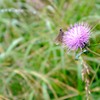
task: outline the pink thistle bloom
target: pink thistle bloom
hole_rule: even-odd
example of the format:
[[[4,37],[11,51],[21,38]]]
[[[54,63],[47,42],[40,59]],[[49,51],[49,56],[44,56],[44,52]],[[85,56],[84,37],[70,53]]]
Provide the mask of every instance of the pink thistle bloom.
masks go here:
[[[83,23],[79,23],[77,24],[76,24],[68,29],[69,30],[65,32],[63,38],[63,44],[69,48],[67,49],[73,50],[77,50],[78,48],[82,48],[81,49],[85,47],[85,46],[89,41],[91,31],[90,33],[90,26],[89,28],[88,24]]]

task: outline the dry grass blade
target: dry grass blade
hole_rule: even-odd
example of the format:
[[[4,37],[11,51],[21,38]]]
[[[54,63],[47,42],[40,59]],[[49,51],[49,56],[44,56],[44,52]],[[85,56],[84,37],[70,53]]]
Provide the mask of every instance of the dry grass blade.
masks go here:
[[[61,97],[58,99],[56,100],[63,100],[75,97],[76,96],[78,96],[78,94],[71,94]]]
[[[5,97],[4,96],[0,95],[0,100],[10,100]]]

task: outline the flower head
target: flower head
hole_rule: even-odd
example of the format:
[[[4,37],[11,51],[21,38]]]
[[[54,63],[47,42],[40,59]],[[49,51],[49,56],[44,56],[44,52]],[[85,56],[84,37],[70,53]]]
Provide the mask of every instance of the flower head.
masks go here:
[[[89,28],[88,24],[83,23],[79,23],[77,24],[76,24],[68,29],[68,31],[66,31],[63,37],[63,44],[69,48],[69,49],[73,50],[77,50],[79,48],[84,48],[84,47],[89,41],[91,31],[90,33],[90,26]]]

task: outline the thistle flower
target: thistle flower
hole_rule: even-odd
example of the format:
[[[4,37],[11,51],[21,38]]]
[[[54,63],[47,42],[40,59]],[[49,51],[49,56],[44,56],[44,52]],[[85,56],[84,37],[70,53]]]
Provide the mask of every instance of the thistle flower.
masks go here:
[[[89,41],[91,31],[90,33],[90,26],[89,28],[88,24],[83,23],[79,23],[77,24],[76,24],[68,29],[69,30],[65,32],[63,38],[63,44],[69,48],[71,50],[77,50],[78,48],[82,48],[81,49],[85,47],[85,46]]]

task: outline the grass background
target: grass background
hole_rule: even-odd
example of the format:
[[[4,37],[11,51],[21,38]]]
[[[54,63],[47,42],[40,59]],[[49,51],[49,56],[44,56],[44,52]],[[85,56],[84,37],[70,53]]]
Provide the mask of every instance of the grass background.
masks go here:
[[[71,23],[72,24],[79,22],[86,22],[90,24],[93,28],[91,37],[90,42],[90,49],[95,52],[100,53],[100,1],[98,0],[0,0],[0,100],[86,100],[84,87],[85,85],[81,78],[81,66],[79,62],[75,60],[75,53],[73,52],[67,54],[65,49],[60,45],[55,45],[54,41],[61,27],[65,32]],[[91,83],[90,88],[91,92],[90,96],[90,100],[100,100],[100,57],[89,52],[82,55],[85,61],[91,70],[91,74],[89,75]],[[12,11],[4,10],[7,9],[11,9],[14,8]],[[15,13],[14,9],[18,9],[19,11]],[[20,12],[20,10],[21,9],[24,11]]]

